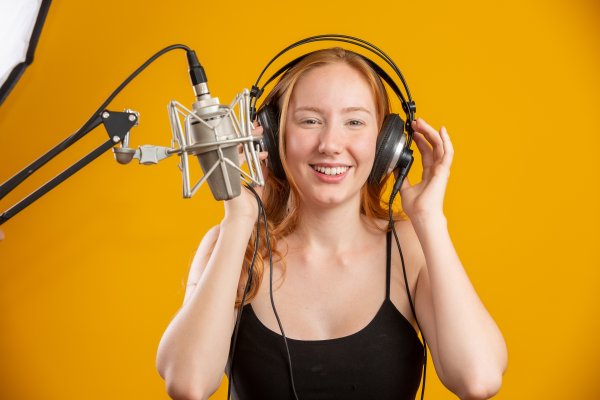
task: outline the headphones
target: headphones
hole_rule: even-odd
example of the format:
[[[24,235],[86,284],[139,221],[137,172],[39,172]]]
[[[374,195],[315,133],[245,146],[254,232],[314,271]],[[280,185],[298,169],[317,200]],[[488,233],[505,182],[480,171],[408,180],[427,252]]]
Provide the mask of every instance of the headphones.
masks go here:
[[[413,152],[410,148],[412,141],[413,133],[412,124],[416,110],[416,106],[412,98],[407,84],[401,72],[392,59],[376,46],[364,40],[346,35],[328,34],[309,37],[296,42],[283,49],[267,64],[252,87],[250,94],[251,116],[254,121],[255,117],[263,129],[262,148],[269,153],[268,165],[274,176],[280,179],[286,179],[279,152],[279,138],[280,112],[276,104],[263,104],[256,113],[256,104],[266,86],[296,65],[303,59],[314,52],[307,53],[289,62],[269,78],[263,86],[259,88],[259,83],[269,66],[285,53],[294,48],[312,42],[328,41],[349,43],[363,48],[378,56],[396,73],[402,84],[406,93],[406,99],[394,80],[387,74],[383,68],[370,59],[357,53],[347,50],[363,59],[394,92],[399,97],[406,119],[406,123],[396,112],[386,115],[377,139],[376,146],[375,160],[368,179],[368,184],[378,184],[389,174],[394,170],[398,170],[398,176],[392,194],[397,193],[414,160]]]

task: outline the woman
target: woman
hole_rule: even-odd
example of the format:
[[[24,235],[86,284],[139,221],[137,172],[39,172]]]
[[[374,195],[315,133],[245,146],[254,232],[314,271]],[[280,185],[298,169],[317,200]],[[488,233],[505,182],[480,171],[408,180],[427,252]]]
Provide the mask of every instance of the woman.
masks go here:
[[[272,246],[275,253],[273,289],[277,310],[286,333],[293,373],[288,369],[288,356],[270,303],[267,253],[263,242],[242,316],[235,356],[229,361],[230,343],[246,280],[254,241],[250,240],[258,214],[255,198],[247,191],[225,203],[225,215],[220,225],[210,230],[203,239],[190,269],[184,304],[163,335],[158,351],[157,366],[172,398],[206,399],[219,387],[224,370],[233,362],[234,396],[243,399],[294,399],[294,390],[300,399],[332,398],[414,399],[418,387],[423,359],[417,331],[419,325],[429,347],[440,381],[462,399],[486,399],[498,392],[508,356],[501,333],[475,293],[450,240],[443,210],[443,200],[453,154],[452,144],[444,127],[438,132],[421,119],[413,121],[414,140],[423,158],[423,181],[412,186],[407,178],[399,190],[404,214],[396,216],[395,226],[403,249],[408,285],[418,320],[417,326],[406,291],[399,251],[391,251],[384,184],[366,184],[373,163],[378,132],[389,106],[383,83],[362,57],[340,47],[313,52],[285,73],[264,103],[278,106],[280,114],[280,153],[286,177],[280,180],[269,173],[262,195],[269,220]]]

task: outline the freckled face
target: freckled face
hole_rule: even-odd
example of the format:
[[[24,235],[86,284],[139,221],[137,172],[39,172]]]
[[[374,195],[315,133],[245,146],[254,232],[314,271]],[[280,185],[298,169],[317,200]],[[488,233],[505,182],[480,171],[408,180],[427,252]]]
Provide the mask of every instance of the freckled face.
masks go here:
[[[360,190],[366,181],[373,165],[378,129],[375,103],[368,81],[357,71],[344,63],[337,63],[318,67],[303,74],[296,83],[290,99],[285,127],[286,155],[289,171],[299,188],[304,202],[313,203],[319,206],[331,206],[350,201],[360,203]]]

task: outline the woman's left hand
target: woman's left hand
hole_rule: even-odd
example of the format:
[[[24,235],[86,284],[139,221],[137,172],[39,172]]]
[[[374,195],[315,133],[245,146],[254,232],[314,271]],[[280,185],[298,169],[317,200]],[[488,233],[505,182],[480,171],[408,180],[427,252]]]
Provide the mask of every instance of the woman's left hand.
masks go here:
[[[445,127],[441,127],[439,133],[422,119],[418,118],[411,124],[414,131],[413,139],[422,157],[423,170],[421,183],[411,185],[407,176],[402,184],[400,190],[403,211],[412,219],[432,216],[443,215],[443,202],[454,152],[453,147]]]

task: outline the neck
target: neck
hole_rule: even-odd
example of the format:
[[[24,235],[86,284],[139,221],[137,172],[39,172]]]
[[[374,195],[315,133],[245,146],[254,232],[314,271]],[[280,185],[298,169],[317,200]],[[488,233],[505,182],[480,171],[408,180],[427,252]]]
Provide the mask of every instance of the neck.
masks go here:
[[[368,229],[367,222],[364,216],[360,214],[360,197],[356,201],[330,208],[316,207],[309,207],[305,205],[300,210],[298,227],[294,233],[297,245],[304,249],[311,249],[320,252],[332,254],[338,254],[343,253],[350,249],[355,248],[358,240],[363,240]]]

